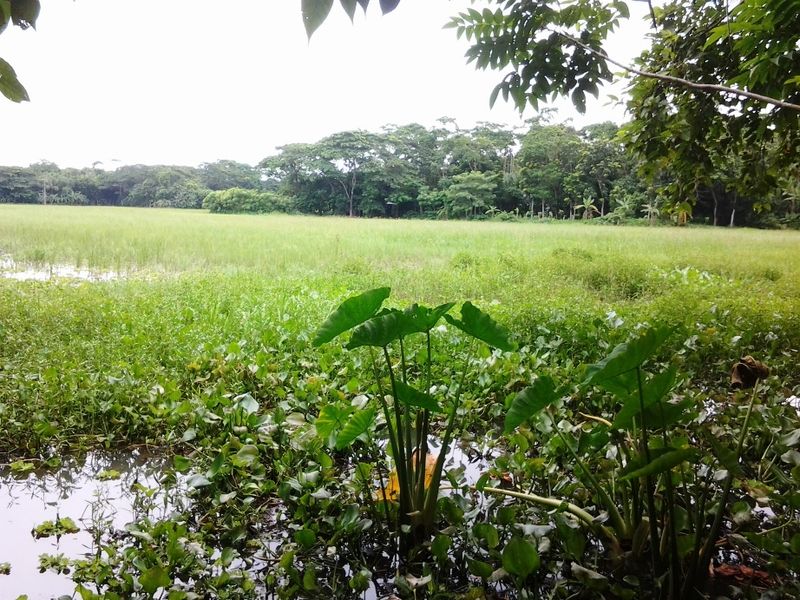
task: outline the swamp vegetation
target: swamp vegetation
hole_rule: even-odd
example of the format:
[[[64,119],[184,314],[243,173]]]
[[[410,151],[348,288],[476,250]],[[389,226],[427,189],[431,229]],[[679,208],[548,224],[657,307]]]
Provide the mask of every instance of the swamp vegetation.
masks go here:
[[[0,206],[0,486],[10,507],[18,507],[38,484],[49,494],[39,519],[22,526],[26,544],[0,545],[0,588],[42,599],[63,593],[81,598],[379,598],[650,598],[705,597],[779,598],[800,595],[799,451],[800,237],[797,233],[699,228],[604,228],[585,223],[558,224],[372,221],[309,217],[211,215],[197,211],[146,211],[120,208]],[[106,482],[112,500],[66,501],[69,474]],[[36,535],[51,545],[37,558],[18,556]],[[64,264],[95,275],[91,278],[58,276]],[[38,568],[54,579],[50,590],[36,585]],[[731,388],[731,370],[739,361],[738,388]]]

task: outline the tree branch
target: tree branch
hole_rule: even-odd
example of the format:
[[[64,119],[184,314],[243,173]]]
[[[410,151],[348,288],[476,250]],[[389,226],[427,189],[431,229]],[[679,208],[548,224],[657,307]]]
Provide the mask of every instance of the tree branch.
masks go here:
[[[650,78],[702,91],[727,93],[738,96],[755,100],[776,106],[800,112],[800,105],[791,103],[756,93],[716,84],[709,84],[699,83],[669,75],[640,70],[619,62],[611,58],[604,52],[598,51],[583,43],[579,40],[560,31],[550,30],[554,33],[566,39],[590,53],[601,58],[626,71],[643,77]]]

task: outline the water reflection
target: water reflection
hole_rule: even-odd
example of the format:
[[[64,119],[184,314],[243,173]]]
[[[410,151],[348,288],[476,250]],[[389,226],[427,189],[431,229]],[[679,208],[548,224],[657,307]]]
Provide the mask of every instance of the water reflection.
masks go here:
[[[123,453],[91,453],[84,457],[65,457],[62,466],[54,470],[31,473],[23,477],[15,477],[7,470],[0,470],[0,562],[11,563],[11,575],[0,575],[0,597],[12,599],[26,593],[30,600],[57,598],[61,595],[72,595],[75,587],[67,574],[60,575],[50,571],[39,573],[39,555],[44,554],[61,554],[70,559],[91,555],[97,550],[97,539],[114,529],[120,529],[137,518],[140,509],[134,489],[137,483],[150,488],[158,487],[158,478],[165,465],[165,459],[138,451]],[[44,521],[53,520],[70,517],[80,529],[78,533],[35,540],[30,531]],[[157,511],[165,514],[172,510],[171,500],[157,493]],[[118,479],[100,481],[97,477],[103,472],[107,477],[112,470],[119,473]]]

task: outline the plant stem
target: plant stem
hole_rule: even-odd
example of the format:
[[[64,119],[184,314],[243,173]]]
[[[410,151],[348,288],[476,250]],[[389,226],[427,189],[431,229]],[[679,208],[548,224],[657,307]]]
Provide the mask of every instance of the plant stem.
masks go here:
[[[723,493],[716,511],[715,517],[704,544],[692,580],[696,577],[698,581],[691,581],[688,577],[686,581],[695,584],[699,584],[706,578],[718,534],[721,528],[724,515],[732,487],[733,473],[728,472],[723,484]],[[737,463],[741,458],[742,450],[747,432],[758,388],[759,380],[756,380],[738,442],[736,451]]]
[[[491,487],[485,487],[481,490],[471,486],[473,490],[491,494],[508,496],[543,505],[561,509],[573,515],[591,527],[596,527],[598,526],[591,514],[576,505],[559,498],[548,497]],[[600,524],[599,529],[615,546],[619,546],[619,540],[612,529]]]
[[[645,477],[646,492],[646,497],[648,513],[648,521],[650,532],[650,538],[651,560],[654,574],[658,575],[661,571],[660,566],[660,559],[658,549],[658,543],[659,537],[653,487],[652,479],[649,475]],[[639,366],[636,369],[638,391],[640,406],[641,434],[641,442],[642,452],[645,457],[646,463],[650,463],[649,441],[645,416],[645,410],[641,371]]]

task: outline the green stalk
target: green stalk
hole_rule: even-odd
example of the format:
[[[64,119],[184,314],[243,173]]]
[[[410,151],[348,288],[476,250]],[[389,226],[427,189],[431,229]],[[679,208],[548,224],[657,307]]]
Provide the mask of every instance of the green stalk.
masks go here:
[[[377,384],[378,385],[379,399],[387,426],[389,433],[389,441],[396,464],[399,451],[397,441],[397,436],[393,428],[387,403],[386,403],[384,390],[381,381],[373,349],[370,347],[370,353],[372,360],[372,364]],[[384,500],[388,500],[385,495],[385,490],[384,493]]]
[[[618,508],[611,497],[594,476],[566,439],[561,431],[555,426],[556,431],[575,460],[577,464],[584,473],[589,483],[598,495],[608,511],[615,530],[623,537],[627,537],[628,533],[625,522],[620,513]]]
[[[645,478],[647,510],[648,510],[648,521],[650,532],[650,543],[652,567],[655,575],[659,575],[661,571],[658,544],[659,537],[656,512],[655,508],[654,489],[651,476],[647,475]],[[646,463],[650,464],[649,442],[647,430],[647,424],[645,420],[645,411],[643,391],[640,366],[636,370],[638,391],[640,406],[641,434],[641,440],[642,452],[645,457]]]
[[[413,509],[411,502],[413,499],[414,470],[411,434],[412,429],[411,424],[411,410],[409,406],[404,406],[403,411],[404,415],[405,443],[407,466],[406,468],[409,481],[409,510]],[[399,337],[399,343],[401,363],[401,374],[403,383],[407,385],[407,373],[404,349],[403,337]],[[395,395],[395,406],[397,406],[397,401]]]
[[[442,472],[455,424],[456,413],[460,403],[460,399],[464,381],[473,355],[475,343],[473,339],[470,345],[470,349],[465,364],[461,379],[458,384],[452,406],[444,436],[440,453],[436,461],[430,487],[426,492],[425,502],[423,512],[423,517],[426,531],[432,530],[440,485]]]
[[[423,508],[425,501],[425,474],[427,459],[428,442],[429,420],[430,416],[429,411],[425,410],[422,413],[421,423],[418,427],[417,432],[417,455],[418,456],[416,506],[418,508]],[[426,365],[426,386],[424,391],[428,393],[430,389],[431,379],[431,372],[432,352],[430,330],[426,331],[426,346],[427,352]]]
[[[723,484],[723,493],[715,515],[715,518],[710,529],[698,561],[691,578],[687,578],[686,584],[694,584],[695,576],[701,581],[705,578],[708,571],[717,537],[721,528],[724,515],[731,491],[734,475],[729,472]],[[738,442],[736,452],[737,462],[741,459],[742,451],[758,388],[759,380],[756,380]]]
[[[384,345],[383,350],[389,373],[393,399],[393,404],[395,415],[395,423],[397,434],[397,442],[398,454],[395,458],[395,463],[398,476],[398,480],[400,491],[400,510],[403,518],[410,512],[411,506],[409,488],[409,481],[407,469],[406,455],[403,436],[401,429],[403,421],[398,398],[396,382],[389,355],[388,348]]]
[[[594,517],[589,513],[576,505],[559,498],[545,497],[534,494],[514,491],[491,487],[485,487],[481,490],[471,486],[474,490],[492,494],[508,496],[543,505],[561,509],[573,515],[591,527],[597,527],[610,542],[615,546],[619,546],[619,540],[611,528],[595,523]]]

